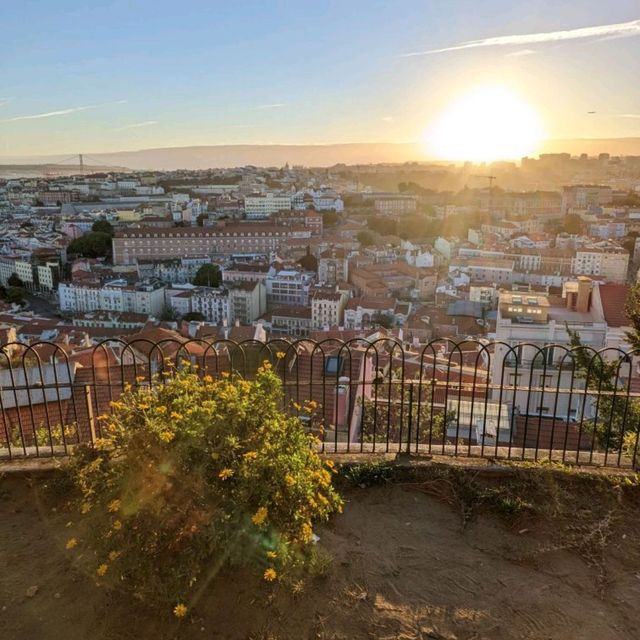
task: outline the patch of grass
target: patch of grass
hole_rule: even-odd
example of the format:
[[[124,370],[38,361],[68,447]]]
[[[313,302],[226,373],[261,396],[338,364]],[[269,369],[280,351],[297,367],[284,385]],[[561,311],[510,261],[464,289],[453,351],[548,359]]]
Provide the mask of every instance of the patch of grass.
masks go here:
[[[356,487],[364,488],[372,486],[384,484],[397,478],[399,468],[388,462],[384,461],[377,461],[373,462],[366,462],[361,464],[345,465],[341,466],[340,470],[340,476],[350,484]]]
[[[329,574],[333,565],[333,556],[329,553],[321,548],[314,546],[309,553],[309,558],[307,567],[309,575],[313,578],[326,578]]]

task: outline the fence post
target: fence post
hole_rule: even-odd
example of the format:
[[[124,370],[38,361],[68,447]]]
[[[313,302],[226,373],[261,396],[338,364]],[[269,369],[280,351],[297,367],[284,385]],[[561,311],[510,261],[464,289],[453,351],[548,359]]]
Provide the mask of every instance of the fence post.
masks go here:
[[[411,439],[413,415],[413,393],[414,389],[413,382],[410,382],[408,392],[408,404],[409,406],[407,420],[407,438],[406,451],[404,452],[400,451],[396,457],[396,461],[405,463],[409,462],[411,451]],[[401,415],[404,411],[404,407],[402,403],[401,408]]]
[[[91,392],[90,385],[85,385],[84,389],[85,393],[85,398],[88,417],[89,426],[90,430],[91,442],[94,443],[97,439],[95,423],[93,410],[93,406],[91,398]]]

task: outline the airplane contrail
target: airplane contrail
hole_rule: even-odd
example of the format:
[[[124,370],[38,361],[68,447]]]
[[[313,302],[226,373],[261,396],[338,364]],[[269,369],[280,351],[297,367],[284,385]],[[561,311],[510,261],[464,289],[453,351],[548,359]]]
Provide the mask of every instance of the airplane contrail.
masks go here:
[[[640,35],[640,19],[627,22],[558,31],[546,32],[518,35],[501,36],[468,41],[442,48],[401,54],[401,57],[408,57],[428,55],[453,51],[485,47],[506,46],[515,46],[593,38],[612,37],[627,37]]]

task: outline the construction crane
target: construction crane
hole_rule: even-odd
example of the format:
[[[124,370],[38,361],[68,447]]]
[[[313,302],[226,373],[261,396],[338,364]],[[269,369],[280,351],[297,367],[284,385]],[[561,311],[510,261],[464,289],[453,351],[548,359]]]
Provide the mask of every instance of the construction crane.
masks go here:
[[[489,195],[488,212],[491,213],[493,202],[492,203],[493,197],[493,183],[497,178],[495,175],[489,175],[475,174],[471,177],[482,178],[489,180]]]

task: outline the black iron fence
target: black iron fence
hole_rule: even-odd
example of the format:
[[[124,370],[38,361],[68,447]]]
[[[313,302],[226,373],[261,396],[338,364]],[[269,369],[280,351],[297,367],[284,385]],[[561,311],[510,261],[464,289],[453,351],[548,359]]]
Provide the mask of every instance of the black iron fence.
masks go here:
[[[170,362],[179,367],[186,361],[197,366],[202,375],[218,375],[228,371],[250,379],[266,359],[283,380],[283,410],[300,414],[309,429],[319,434],[322,451],[333,453],[381,453],[468,456],[527,460],[549,459],[568,463],[637,468],[639,460],[640,406],[640,377],[635,354],[612,348],[597,350],[585,347],[571,349],[567,346],[440,340],[416,347],[386,338],[370,342],[363,339],[321,341],[276,339],[268,342],[219,340],[108,340],[84,349],[45,341],[31,344],[11,343],[0,346],[0,458],[65,456],[76,444],[101,438],[99,415],[108,413],[127,385],[158,385]],[[311,416],[298,408],[306,401],[314,401]]]

